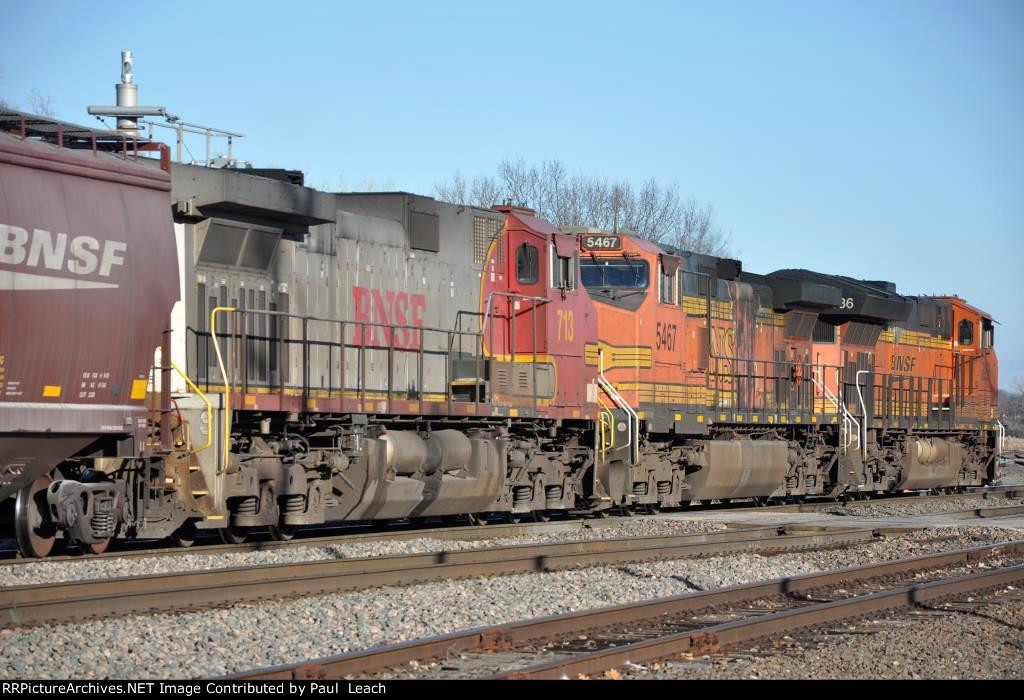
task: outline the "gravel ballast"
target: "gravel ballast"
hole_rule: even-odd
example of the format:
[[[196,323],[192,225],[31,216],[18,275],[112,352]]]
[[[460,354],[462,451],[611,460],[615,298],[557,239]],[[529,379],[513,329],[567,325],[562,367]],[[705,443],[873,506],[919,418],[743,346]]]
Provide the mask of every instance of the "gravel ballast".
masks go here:
[[[848,548],[764,556],[750,554],[444,582],[235,606],[229,609],[106,620],[77,624],[0,631],[0,676],[53,678],[162,677],[202,677],[303,660],[472,627],[804,573],[978,545],[1019,538],[1020,532],[988,527],[964,527],[923,531]]]
[[[970,679],[1024,679],[1024,603],[1018,590],[992,596],[993,603],[958,613],[911,616],[905,612],[847,626],[831,633],[814,635],[798,632],[782,640],[789,648],[780,653],[777,639],[769,649],[754,647],[739,654],[706,656],[690,660],[673,660],[604,676],[637,679]]]
[[[852,516],[864,518],[888,517],[903,517],[968,511],[981,508],[991,508],[1021,505],[1024,499],[1018,498],[1008,498],[997,495],[991,495],[987,498],[965,496],[962,498],[946,499],[908,498],[853,502],[847,505],[838,504],[822,509],[819,513],[823,515],[833,515]]]

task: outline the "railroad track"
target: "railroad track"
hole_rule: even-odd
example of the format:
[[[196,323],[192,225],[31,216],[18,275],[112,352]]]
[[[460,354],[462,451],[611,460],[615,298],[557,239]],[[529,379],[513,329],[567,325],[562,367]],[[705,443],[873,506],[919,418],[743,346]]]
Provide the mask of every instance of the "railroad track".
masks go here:
[[[762,582],[480,628],[304,662],[283,665],[236,674],[229,678],[274,680],[367,677],[384,672],[398,678],[425,675],[446,677],[571,678],[590,676],[618,667],[642,664],[676,656],[709,653],[757,639],[865,615],[941,600],[950,597],[1024,582],[1024,540]],[[965,568],[982,560],[1002,557],[1010,563],[964,574]],[[912,577],[930,571],[934,580],[918,584]],[[548,661],[537,663],[538,656],[548,656]]]
[[[1016,450],[1014,451],[1010,451],[1004,452],[1001,456],[1002,459],[1016,464],[1020,466],[1024,466],[1024,451]]]
[[[379,541],[404,541],[427,538],[442,540],[467,540],[504,538],[538,534],[579,532],[584,521],[590,529],[603,529],[615,526],[620,520],[608,517],[608,519],[572,520],[510,524],[492,524],[483,526],[455,525],[356,532],[346,531],[338,534],[306,536],[287,541],[264,540],[233,544],[214,543],[185,548],[169,545],[110,551],[96,555],[81,554],[52,556],[42,559],[14,557],[15,552],[6,552],[12,557],[6,560],[0,559],[0,566],[20,565],[58,562],[62,563],[161,556],[176,556],[194,554],[221,554],[279,550],[299,546],[327,546]]]
[[[431,581],[501,575],[592,566],[747,552],[769,553],[844,546],[871,541],[877,534],[868,528],[837,528],[829,532],[790,532],[775,526],[696,535],[603,539],[349,559],[204,570],[145,576],[8,587],[0,589],[0,627],[72,622],[115,615],[199,609],[251,601],[358,590],[378,586],[395,586]]]
[[[44,560],[20,557],[16,550],[0,550],[0,566],[35,564],[42,562],[72,562],[162,556],[177,556],[193,554],[220,554],[278,550],[298,546],[325,546],[386,540],[399,541],[426,538],[453,540],[493,539],[536,534],[578,531],[584,522],[592,529],[610,528],[624,521],[660,517],[656,515],[634,515],[623,517],[578,519],[544,522],[473,525],[460,524],[431,527],[404,527],[352,532],[353,528],[346,528],[339,534],[317,535],[318,530],[285,542],[269,540],[253,541],[237,544],[210,543],[184,548],[163,544],[159,546],[138,545],[94,555],[80,553],[48,557]],[[850,500],[844,506],[850,508],[882,502],[914,502],[920,500],[938,501],[967,498],[1024,497],[1024,485],[974,488],[962,494],[933,494],[925,492],[887,495],[870,500]],[[759,507],[756,512],[817,512],[839,506],[835,500]],[[694,507],[693,510],[711,512],[753,507],[749,502]]]
[[[888,504],[911,503],[924,501],[938,502],[970,498],[1024,498],[1024,485],[981,487],[975,489],[969,489],[963,493],[941,494],[926,492],[917,492],[905,494],[886,494],[882,496],[873,495],[869,498],[843,501],[828,500],[791,504],[772,505],[760,508],[758,512],[816,512],[839,506],[850,508],[868,507],[882,503]]]

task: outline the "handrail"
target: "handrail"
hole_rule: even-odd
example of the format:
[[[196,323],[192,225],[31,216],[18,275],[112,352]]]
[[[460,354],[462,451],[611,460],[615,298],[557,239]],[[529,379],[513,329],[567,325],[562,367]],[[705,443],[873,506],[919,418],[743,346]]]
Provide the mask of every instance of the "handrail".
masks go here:
[[[861,406],[863,425],[859,426],[862,433],[860,437],[860,443],[862,460],[866,460],[867,426],[868,417],[865,403],[861,389],[860,380],[861,374],[869,374],[872,370],[857,370],[855,377],[855,381],[858,398]]]
[[[488,322],[492,315],[491,312],[492,301],[495,296],[505,297],[511,299],[529,300],[535,303],[530,309],[534,313],[539,303],[548,303],[552,300],[544,297],[536,297],[507,292],[490,291],[488,295],[486,302],[485,310],[480,335],[486,338],[486,331]],[[493,355],[494,350],[492,346],[491,351]]]
[[[851,414],[843,402],[839,401],[838,397],[828,388],[824,381],[823,373],[818,367],[812,368],[812,375],[811,379],[815,386],[821,390],[823,394],[835,408],[839,411],[843,418],[843,427],[846,435],[842,441],[842,447],[844,454],[853,442],[849,437],[851,433],[850,429],[851,425],[856,428],[857,446],[857,451],[862,451],[863,446],[861,443],[860,424]],[[838,367],[837,369],[837,382],[838,380]],[[818,376],[820,372],[822,376]]]
[[[598,413],[599,437],[599,453],[602,461],[609,450],[614,449],[615,445],[614,416],[599,394],[598,397],[598,402],[600,409]],[[606,433],[610,429],[610,440]]]
[[[996,455],[997,460],[1001,456],[1004,450],[1005,436],[1006,432],[1005,428],[1001,422],[997,420],[996,424],[998,428],[997,436]]]
[[[636,412],[614,387],[604,374],[603,363],[603,349],[599,349],[599,369],[597,377],[599,384],[611,398],[616,405],[625,412],[629,418],[630,432],[629,440],[625,446],[630,447],[630,464],[635,465],[639,463],[639,418]]]
[[[223,407],[224,415],[224,437],[223,464],[218,466],[217,475],[225,473],[229,465],[230,437],[230,423],[231,419],[230,408],[230,388],[216,332],[216,315],[220,312],[235,312],[237,307],[226,307],[218,306],[211,310],[210,319],[211,336],[213,343],[218,366],[221,372],[224,385]]]
[[[212,444],[212,432],[213,428],[212,415],[212,407],[210,402],[204,393],[198,388],[181,368],[171,360],[171,365],[186,382],[189,387],[199,396],[206,406],[207,422],[207,443],[202,447],[191,452],[197,454],[202,451],[209,448]]]

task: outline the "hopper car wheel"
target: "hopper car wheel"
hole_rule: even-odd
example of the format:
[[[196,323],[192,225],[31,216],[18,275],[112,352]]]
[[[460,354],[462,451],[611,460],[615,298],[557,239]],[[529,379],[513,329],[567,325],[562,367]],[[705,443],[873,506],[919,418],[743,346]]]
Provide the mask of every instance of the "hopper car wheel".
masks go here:
[[[92,554],[96,555],[104,553],[107,550],[111,543],[112,538],[108,538],[100,542],[88,544],[82,544],[81,546],[84,553]]]
[[[245,528],[242,528],[234,526],[230,526],[218,530],[218,534],[223,543],[228,544],[240,544],[245,542],[248,534]]]
[[[269,533],[272,539],[276,541],[288,541],[293,539],[297,531],[297,527],[293,525],[279,524],[267,526]]]
[[[486,526],[489,522],[488,517],[486,513],[471,513],[467,515],[470,526]]]
[[[545,510],[539,510],[531,512],[535,522],[549,522],[551,518],[550,513]]]
[[[506,512],[505,517],[506,523],[511,524],[519,524],[522,519],[521,514],[517,513],[510,512]]]
[[[655,504],[647,504],[644,506],[644,510],[647,515],[656,515],[660,513],[660,509],[659,505]]]
[[[168,539],[171,544],[178,547],[185,548],[191,547],[195,542],[197,535],[197,529],[193,521],[187,521],[171,534]]]
[[[47,473],[39,477],[32,483],[22,488],[17,494],[15,504],[15,523],[16,537],[19,549],[24,556],[38,558],[46,557],[51,551],[55,541],[56,529],[49,521],[46,492],[53,480]]]

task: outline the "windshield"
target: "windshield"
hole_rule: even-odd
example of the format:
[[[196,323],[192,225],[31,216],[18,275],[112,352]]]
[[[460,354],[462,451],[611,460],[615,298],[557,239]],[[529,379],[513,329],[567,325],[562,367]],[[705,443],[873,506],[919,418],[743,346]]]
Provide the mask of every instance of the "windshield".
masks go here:
[[[583,285],[589,289],[647,289],[649,278],[649,269],[646,261],[639,259],[629,259],[621,257],[595,258],[582,258],[580,264],[581,278]]]

